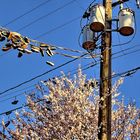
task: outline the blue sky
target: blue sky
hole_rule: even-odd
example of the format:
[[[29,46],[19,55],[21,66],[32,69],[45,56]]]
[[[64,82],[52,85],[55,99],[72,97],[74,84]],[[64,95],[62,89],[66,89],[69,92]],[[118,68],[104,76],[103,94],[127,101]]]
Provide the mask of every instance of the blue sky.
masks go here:
[[[7,25],[7,23],[29,11],[40,4],[46,1],[44,0],[23,0],[25,1],[14,0],[12,1],[8,0],[1,1],[0,16],[0,25],[7,28],[12,31],[17,31],[23,35],[28,37],[32,39],[36,39],[39,41],[54,45],[77,50],[86,51],[80,47],[78,43],[78,38],[81,30],[80,23],[80,18],[83,14],[85,10],[93,0],[85,0],[87,1],[77,0],[63,8],[58,10],[57,12],[51,12],[57,9],[70,2],[72,0],[51,0],[47,3],[44,4],[35,10],[15,21]],[[1,50],[0,53],[0,92],[4,91],[21,83],[48,70],[53,68],[47,65],[46,66],[46,61],[53,61],[56,67],[57,66],[72,59],[60,55],[56,55],[52,57],[47,57],[49,56],[42,57],[38,54],[25,55],[21,58],[17,58],[17,52],[18,51],[14,50],[10,52],[5,54]],[[114,53],[120,51],[122,52],[117,55],[122,55],[124,56],[112,60],[112,72],[118,73],[134,68],[140,65],[139,60],[140,56],[140,52],[138,50],[140,46],[139,35],[140,37],[140,30],[139,26],[140,20],[140,10],[136,8],[135,1],[130,0],[124,7],[129,7],[135,10],[137,27],[136,28],[136,34],[132,42],[128,44],[123,46],[119,45],[114,47],[112,51]],[[4,93],[5,97],[0,97],[0,113],[7,110],[20,106],[25,103],[25,99],[23,95],[16,98],[20,101],[17,106],[10,105],[12,100],[13,102],[15,96],[21,93],[21,94],[31,89],[41,80],[46,80],[53,77],[60,75],[60,71],[64,71],[66,74],[70,71],[75,70],[80,63],[82,67],[83,66],[95,60],[91,59],[80,59],[76,61],[33,81],[11,91]],[[123,85],[121,86],[120,91],[127,101],[133,98],[136,99],[137,104],[140,105],[140,98],[139,93],[140,89],[139,85],[140,75],[139,71],[130,77],[126,78]],[[122,36],[118,33],[113,33],[112,44],[120,44],[129,41],[134,36],[126,37]],[[99,79],[99,65],[91,68],[84,72],[88,78],[93,77]],[[117,18],[119,10],[117,7],[113,9],[113,18]],[[129,52],[124,51],[128,48],[133,48],[129,51],[137,51],[137,52],[129,55],[125,55]],[[73,55],[79,55],[79,54],[68,52],[70,51],[65,51],[65,53]],[[14,97],[6,101],[2,102],[1,101],[11,97]],[[65,24],[66,25],[61,28],[58,27]],[[66,24],[71,21],[73,21],[72,23]],[[102,1],[97,0],[97,3]],[[25,89],[30,86],[31,88]],[[33,25],[33,21],[36,21]],[[83,26],[85,23],[83,20]],[[1,43],[1,47],[4,45]],[[43,36],[39,35],[43,34]],[[36,37],[40,36],[40,38]],[[138,45],[135,47],[133,46]]]

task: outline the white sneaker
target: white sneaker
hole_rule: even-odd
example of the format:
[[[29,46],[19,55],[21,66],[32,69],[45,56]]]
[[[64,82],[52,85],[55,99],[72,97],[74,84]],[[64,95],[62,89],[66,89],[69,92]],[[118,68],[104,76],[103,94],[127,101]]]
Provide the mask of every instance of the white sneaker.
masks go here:
[[[25,53],[30,54],[33,52],[27,49],[24,49]]]

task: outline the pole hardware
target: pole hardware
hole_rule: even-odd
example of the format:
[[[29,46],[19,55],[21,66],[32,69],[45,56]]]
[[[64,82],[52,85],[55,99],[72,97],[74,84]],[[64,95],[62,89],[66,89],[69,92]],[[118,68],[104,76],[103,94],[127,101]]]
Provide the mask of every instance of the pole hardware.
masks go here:
[[[106,32],[118,32],[118,29],[105,29]]]
[[[126,2],[130,1],[128,0],[119,0],[119,1],[112,3],[112,7],[114,7]]]

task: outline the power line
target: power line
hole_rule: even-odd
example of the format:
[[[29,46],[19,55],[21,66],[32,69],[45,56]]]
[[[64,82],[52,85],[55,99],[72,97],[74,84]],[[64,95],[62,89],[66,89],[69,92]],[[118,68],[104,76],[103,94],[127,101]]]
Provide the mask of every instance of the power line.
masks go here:
[[[132,51],[128,53],[123,54],[119,56],[114,57],[115,60],[115,58],[119,58],[123,56],[124,56],[135,53],[140,51],[140,49],[139,49]],[[117,52],[116,54],[118,54]]]
[[[83,71],[88,69],[99,64],[100,61],[99,60],[95,62],[97,63],[94,63],[92,62],[85,65],[84,65],[82,69]],[[9,95],[13,94],[17,92],[22,91],[28,88],[35,86],[35,84],[32,85],[27,87],[26,87],[20,90],[18,90],[14,92],[1,96],[0,97],[1,98],[2,98]],[[132,51],[128,53],[114,57],[112,58],[114,59],[119,58],[123,56],[127,55],[140,51],[140,49],[138,49],[133,51]],[[22,95],[23,93],[16,95],[6,99],[0,101],[0,103],[7,100],[14,98],[16,96]],[[122,52],[121,51],[117,51],[119,52],[113,53],[113,56],[118,54]],[[69,73],[73,71],[78,70],[76,69],[75,69],[71,71],[66,72]],[[130,49],[132,49],[132,48],[128,48],[123,51],[126,51]],[[57,76],[54,77],[60,77],[61,75]],[[37,88],[32,88],[34,89],[30,89],[33,90]],[[72,73],[72,74],[76,74],[74,73],[76,72]],[[137,46],[139,45],[134,45]]]
[[[113,47],[117,46],[121,46],[126,45],[130,43],[134,40],[136,33],[136,31],[133,36],[129,41],[122,43],[112,45]]]
[[[56,30],[57,30],[73,22],[79,18],[80,17],[77,17],[67,22],[52,29],[36,37],[35,38],[35,39],[40,38],[44,35],[47,34],[48,34],[55,31]],[[83,51],[75,50],[71,49],[58,46],[50,45],[58,49],[70,51],[72,52],[83,53]],[[0,55],[0,57],[2,57],[12,51],[8,51],[10,52],[7,52],[3,54]],[[36,40],[32,40],[32,41],[40,43],[43,43]]]
[[[12,95],[16,93],[27,89],[28,88],[33,87],[37,84],[32,84],[34,85],[31,85],[22,89],[18,90],[14,92],[9,93],[5,95],[0,96],[0,99],[5,97],[9,95]],[[82,65],[82,69],[81,67],[82,71],[84,71],[96,65],[96,63],[91,62],[83,66]],[[0,101],[0,103],[13,98],[21,95],[25,93],[25,92],[18,94],[8,98]],[[78,69],[76,67],[75,69],[67,72],[65,73],[70,73],[72,76],[72,74],[76,74],[76,72],[74,72]],[[27,91],[26,92],[37,89],[35,88],[33,88]],[[55,76],[55,77],[59,77],[63,75],[57,75],[59,76]],[[53,79],[54,77],[53,78],[49,78],[49,79]],[[74,73],[71,73],[72,72]]]
[[[60,7],[46,14],[45,15],[38,18],[26,25],[18,29],[17,31],[20,31],[24,29],[37,22],[40,20],[44,19],[42,18],[46,18],[46,17],[51,15],[55,13],[69,5],[73,3],[75,0],[73,0]]]
[[[39,38],[46,34],[48,34],[60,28],[62,28],[62,27],[67,25],[73,22],[79,18],[81,17],[77,17],[61,25],[59,25],[59,26],[52,29],[42,34],[35,38]],[[46,1],[40,4],[34,8],[20,16],[14,19],[8,23],[3,26],[5,26],[10,24],[22,17],[30,13],[40,7],[49,2],[51,0],[47,0],[49,1]],[[5,53],[1,55],[0,56],[1,57],[9,53],[8,51],[7,53]],[[66,5],[66,7],[68,3],[69,4],[68,2]],[[72,0],[71,2],[73,2]],[[65,6],[65,5],[64,4],[64,6]],[[61,7],[60,6],[60,8],[61,8]],[[57,10],[57,9],[56,8],[56,10]]]
[[[60,28],[61,28],[66,25],[71,23],[77,19],[78,19],[78,17],[73,19],[72,20],[65,23],[55,28],[50,30],[47,32],[42,34],[35,38],[39,38],[46,34],[50,33]],[[126,43],[119,44],[117,45],[113,45],[115,46],[127,44],[128,42]],[[7,54],[7,53],[0,55],[1,56],[3,56]],[[130,43],[133,39],[129,41]],[[133,37],[134,39],[134,36]]]
[[[113,59],[118,58],[127,55],[140,51],[140,49],[135,50],[131,52],[116,57],[113,57]],[[115,55],[121,53],[121,51],[119,51],[115,53],[113,55]],[[123,51],[126,51],[132,48],[128,48],[123,50]],[[7,93],[9,90],[14,90],[10,88],[10,89],[8,89],[8,91],[6,90]],[[14,87],[14,89],[22,85],[21,85]],[[134,48],[135,46],[138,46],[138,45],[135,45],[134,47],[131,47]],[[23,82],[24,85],[26,82]],[[74,59],[78,59],[79,57]],[[0,93],[1,96],[1,93],[3,94],[3,92]],[[30,82],[30,80],[28,80]],[[35,78],[35,79],[37,79]],[[60,48],[61,48],[61,47]],[[39,76],[40,77],[40,76]],[[32,81],[32,80],[31,80]]]
[[[25,93],[21,93],[17,95],[14,95],[14,96],[1,100],[0,99],[0,103],[1,103],[14,98],[15,97],[17,97],[23,95]]]
[[[140,49],[135,50],[128,53],[126,53],[122,55],[119,55],[119,56],[113,57],[113,59],[119,58],[123,56],[125,56],[133,53],[135,53],[140,51]],[[94,65],[94,66],[96,65],[99,64],[99,60],[98,61],[96,61],[96,64],[92,62],[92,63],[90,63],[88,64],[89,66],[86,67],[85,70],[88,69],[88,67],[92,67]],[[33,87],[35,84],[25,88],[22,89],[20,90],[18,90],[14,92],[5,95],[3,96],[2,97],[7,96],[7,95],[14,94],[15,92],[18,92],[30,87]],[[122,52],[121,51],[118,51],[119,52],[113,53],[112,55],[116,55]],[[124,49],[124,51],[126,51],[133,48],[133,47],[131,48]],[[8,89],[8,91],[6,90],[7,93],[9,90],[13,90],[13,89],[10,88],[10,89]],[[19,86],[15,86],[14,89],[19,87]],[[138,45],[135,45],[135,46],[138,46]],[[25,82],[22,83],[25,84]],[[57,77],[59,77],[58,75]],[[3,92],[2,94],[4,94]],[[28,81],[31,82],[28,80]],[[90,64],[92,64],[90,65]],[[77,59],[77,58],[76,58]],[[73,70],[74,71],[74,70]],[[32,81],[32,80],[31,80]],[[21,85],[20,85],[21,86]],[[0,93],[1,94],[1,93]],[[0,98],[1,98],[1,97]]]
[[[41,34],[34,38],[37,39],[35,38],[40,38],[45,35],[55,31],[67,25],[72,23],[80,18],[80,16],[77,17],[65,23],[54,28],[48,31]]]
[[[92,63],[94,62],[88,64],[83,67],[85,68],[82,68],[82,71],[86,70],[99,64],[100,61],[98,59],[98,63],[96,60],[96,63]],[[137,71],[135,70],[133,71],[128,71],[129,73],[125,75],[125,73],[124,72],[120,74],[116,74],[111,77],[114,78],[120,75],[122,75],[123,77],[128,76],[133,74]],[[120,55],[116,57],[113,57],[113,59],[119,58],[123,56],[127,55],[140,51],[140,49],[136,50],[135,50],[123,55]],[[6,99],[0,101],[0,103],[8,100],[21,95],[24,93],[20,93],[20,94],[10,97]],[[36,84],[32,85],[21,90],[15,91],[15,92],[4,95],[5,96],[16,93],[17,92],[27,89],[27,88],[35,86],[35,85]],[[121,51],[120,51],[117,53],[112,54],[115,55],[121,53]],[[32,88],[34,89],[30,89],[30,90],[34,90],[37,88]],[[61,75],[57,76],[54,77],[60,77]],[[73,71],[68,71],[71,72],[76,70],[71,70]],[[126,50],[130,49],[129,47],[128,49],[124,49]],[[72,73],[75,74],[75,73],[76,72]],[[0,98],[2,98],[1,96]],[[124,73],[124,76],[123,75]]]
[[[59,68],[64,66],[77,60],[78,59],[79,59],[85,56],[86,55],[88,54],[86,53],[82,55],[77,58],[75,58],[60,65],[52,69],[45,72],[30,79],[17,85],[6,90],[2,92],[0,92],[0,96],[1,95],[7,92],[19,87],[34,80],[47,74]]]
[[[9,25],[9,24],[13,23],[19,19],[30,13],[43,6],[51,0],[47,0],[43,2],[38,5],[30,10],[15,18],[4,25],[5,26]]]
[[[120,73],[118,73],[112,76],[112,78],[115,78],[119,76],[120,77],[126,77],[130,76],[135,73],[139,70],[140,70],[140,66],[137,67]],[[0,116],[6,114],[7,112],[11,112],[24,108],[22,107],[27,107],[28,105],[29,104],[24,104],[26,105],[18,107],[14,109],[13,109],[0,113]],[[36,103],[41,101],[46,99],[42,99],[36,102]]]
[[[75,0],[76,3],[81,10],[85,11],[86,9],[81,5],[79,1]]]
[[[127,77],[132,75],[138,71],[139,69],[140,71],[140,66],[138,67],[137,67],[127,71],[126,73],[126,71],[124,72],[113,75],[113,77],[119,77],[117,76],[123,77]]]
[[[11,112],[24,108],[22,107],[26,107],[30,104],[26,104],[23,106],[21,106],[14,109],[12,109],[8,111],[6,111],[2,113],[0,113],[0,116],[6,114],[7,112]],[[36,103],[37,103],[45,100],[46,99],[41,99],[35,102]]]
[[[72,58],[76,58],[80,56],[76,56],[63,53],[57,52],[53,53],[59,55],[66,57]],[[85,58],[85,57],[84,56],[84,58]],[[86,58],[87,58],[87,57],[86,56]],[[88,58],[89,60],[89,57]]]
[[[73,22],[78,19],[78,17],[75,18],[38,36],[38,37],[35,38],[39,38],[42,37],[43,35],[48,34],[58,29],[63,27],[63,26],[65,26]],[[5,26],[8,25],[14,22],[15,21],[22,17],[30,13],[36,9],[44,5],[44,4],[48,3],[51,0],[46,1],[35,7],[35,8],[34,8],[29,11],[23,14],[24,14],[12,20],[12,21],[11,21],[10,22],[4,25]],[[1,58],[3,56],[9,53],[9,52],[3,54],[2,55],[0,55]],[[68,3],[69,4],[69,3]],[[66,5],[67,6],[67,5]],[[79,17],[80,18],[80,17]]]
[[[13,92],[0,96],[0,100],[1,98],[5,98],[6,96],[12,95],[18,92],[21,92],[21,91],[26,90],[32,87],[34,87],[35,86],[35,84],[29,86],[16,91],[18,91]],[[11,97],[11,99],[20,95],[20,94],[18,94]],[[35,88],[33,88],[29,90],[28,91],[34,90]],[[27,91],[26,91],[27,92]],[[22,93],[23,94],[23,93]],[[8,99],[8,98],[7,98]],[[6,100],[6,99],[5,100]],[[0,102],[1,102],[1,101]]]

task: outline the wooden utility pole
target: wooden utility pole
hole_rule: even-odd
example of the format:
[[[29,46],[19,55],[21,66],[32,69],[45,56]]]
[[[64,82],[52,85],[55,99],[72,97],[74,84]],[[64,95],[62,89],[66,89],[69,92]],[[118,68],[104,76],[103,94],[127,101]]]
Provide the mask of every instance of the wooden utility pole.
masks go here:
[[[103,0],[103,4],[105,8],[105,16],[106,14],[105,21],[105,31],[102,35],[102,39],[101,54],[102,58],[101,56],[100,71],[100,94],[101,100],[99,110],[99,118],[98,125],[100,129],[99,128],[99,132],[98,136],[99,140],[111,140],[111,106],[112,108],[111,101],[112,97],[111,96],[111,47],[112,33],[111,28],[112,30],[112,0]]]

